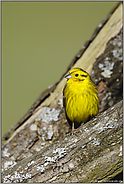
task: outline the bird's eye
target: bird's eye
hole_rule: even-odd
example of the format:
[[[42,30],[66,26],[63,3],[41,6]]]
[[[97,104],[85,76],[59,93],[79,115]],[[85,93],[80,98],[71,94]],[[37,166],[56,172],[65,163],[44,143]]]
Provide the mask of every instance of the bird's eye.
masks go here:
[[[78,74],[75,74],[76,77],[78,77]]]

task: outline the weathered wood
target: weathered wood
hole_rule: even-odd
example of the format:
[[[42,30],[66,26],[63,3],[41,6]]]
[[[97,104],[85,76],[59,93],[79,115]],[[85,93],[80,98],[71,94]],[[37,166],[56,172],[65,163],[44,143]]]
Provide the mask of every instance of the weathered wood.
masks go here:
[[[62,91],[66,81],[64,78],[64,74],[58,83],[44,91],[32,106],[26,115],[2,138],[2,181],[7,182],[88,182],[104,182],[109,180],[118,174],[122,172],[122,110],[123,112],[122,103],[122,83],[123,77],[122,72],[123,66],[122,58],[123,54],[122,31],[122,3],[120,3],[112,12],[107,19],[102,22],[95,31],[90,41],[86,43],[84,48],[79,52],[70,65],[68,69],[73,66],[77,66],[83,68],[91,74],[91,69],[94,68],[91,76],[98,86],[98,90],[101,103],[100,107],[102,111],[110,107],[107,111],[101,114],[95,119],[81,126],[75,135],[68,134],[70,131],[69,126],[65,117],[62,105]],[[105,62],[107,57],[115,64],[111,64],[118,67],[109,68],[109,72],[110,78],[108,78],[104,75],[102,75],[103,70],[105,74]],[[108,92],[112,94],[112,97],[108,96]],[[119,101],[121,101],[114,106],[112,106]],[[100,68],[102,64],[104,68]],[[114,101],[113,104],[109,102]]]
[[[121,100],[120,102],[111,108],[110,108],[102,114],[98,115],[96,118],[81,126],[74,135],[68,134],[67,136],[51,145],[43,149],[36,154],[30,157],[25,158],[15,165],[12,169],[8,170],[4,173],[2,177],[4,182],[23,182],[32,183],[36,182],[40,183],[45,182],[65,183],[78,182],[84,183],[99,182],[106,182],[108,181],[119,173],[122,172],[123,168],[122,144],[123,138],[122,139],[123,132],[122,123],[123,125],[123,103]]]
[[[98,88],[98,92],[100,103],[99,113],[105,110],[118,102],[123,99],[123,40],[123,29],[121,29],[121,31],[114,37],[110,39],[106,46],[106,48],[103,54],[102,54],[97,58],[95,63],[93,65],[92,75],[92,80],[95,81],[96,84]]]

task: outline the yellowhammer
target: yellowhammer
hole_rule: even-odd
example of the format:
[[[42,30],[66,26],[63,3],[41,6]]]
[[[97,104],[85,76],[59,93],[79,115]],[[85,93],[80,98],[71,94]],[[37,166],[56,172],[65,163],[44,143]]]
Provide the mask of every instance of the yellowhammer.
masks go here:
[[[66,80],[67,78],[67,83],[64,88],[63,93],[63,105],[65,109],[65,113],[68,123],[72,126],[72,130],[73,132],[75,128],[79,127],[80,124],[87,121],[92,117],[98,114],[99,107],[99,103],[97,87],[96,86],[91,79],[88,73],[82,69],[80,68],[73,68],[68,75],[65,76]]]

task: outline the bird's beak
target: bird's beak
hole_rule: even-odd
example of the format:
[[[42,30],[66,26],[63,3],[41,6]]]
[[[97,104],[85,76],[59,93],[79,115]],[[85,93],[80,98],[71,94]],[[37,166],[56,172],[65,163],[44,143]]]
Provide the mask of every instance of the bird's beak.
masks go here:
[[[71,78],[73,77],[69,74],[64,77],[67,79]]]

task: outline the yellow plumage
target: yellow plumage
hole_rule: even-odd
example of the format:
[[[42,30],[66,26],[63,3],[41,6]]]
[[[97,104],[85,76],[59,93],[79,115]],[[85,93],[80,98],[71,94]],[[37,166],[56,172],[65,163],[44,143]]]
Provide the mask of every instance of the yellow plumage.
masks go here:
[[[65,76],[66,80],[67,78],[67,83],[63,91],[63,105],[65,109],[65,111],[66,117],[70,125],[72,125],[72,131],[75,128],[79,127],[80,124],[87,121],[92,117],[98,114],[99,106],[99,102],[97,88],[95,84],[92,81],[88,73],[82,69],[80,68],[73,68],[68,75]]]

